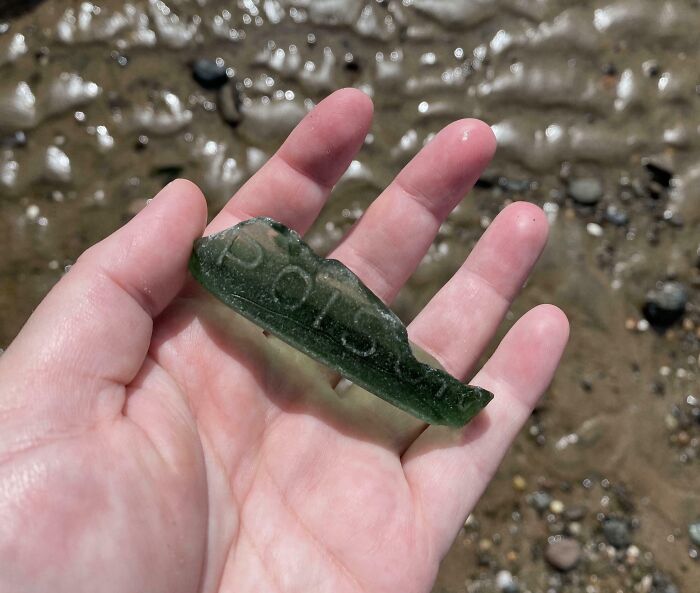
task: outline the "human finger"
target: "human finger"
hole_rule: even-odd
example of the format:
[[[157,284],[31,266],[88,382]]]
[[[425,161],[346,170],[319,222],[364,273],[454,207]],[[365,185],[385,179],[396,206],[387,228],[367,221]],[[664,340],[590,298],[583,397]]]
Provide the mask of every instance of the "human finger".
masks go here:
[[[268,216],[301,233],[305,232],[315,220],[329,195],[332,188],[345,171],[362,144],[369,129],[372,117],[372,103],[368,96],[359,90],[347,88],[335,92],[321,102],[299,123],[276,153],[270,159],[229,201],[205,230],[208,235],[227,228],[247,219],[262,216]]]
[[[491,479],[511,443],[529,416],[538,399],[550,383],[568,340],[569,328],[567,319],[562,311],[552,305],[540,305],[524,315],[511,329],[488,361],[474,379],[473,383],[494,392],[494,399],[479,415],[463,429],[457,430],[434,426],[427,428],[405,453],[402,459],[406,478],[421,506],[421,512],[426,524],[431,526],[434,544],[442,554],[446,553],[463,521],[476,503]]]
[[[187,277],[187,264],[195,238],[201,236],[206,220],[206,205],[203,195],[195,185],[182,179],[168,185],[129,223],[85,252],[40,304],[18,336],[0,359],[0,367],[15,377],[16,390],[0,392],[0,413],[10,409],[28,409],[34,414],[50,415],[47,425],[91,423],[121,413],[124,401],[124,388],[137,374],[149,349],[153,320],[179,292]]]
[[[489,126],[479,120],[465,119],[450,124],[436,135],[410,162],[380,196],[376,199],[329,257],[340,260],[347,266],[379,297],[386,302],[391,302],[399,290],[421,261],[445,218],[472,187],[492,158],[497,143]]]

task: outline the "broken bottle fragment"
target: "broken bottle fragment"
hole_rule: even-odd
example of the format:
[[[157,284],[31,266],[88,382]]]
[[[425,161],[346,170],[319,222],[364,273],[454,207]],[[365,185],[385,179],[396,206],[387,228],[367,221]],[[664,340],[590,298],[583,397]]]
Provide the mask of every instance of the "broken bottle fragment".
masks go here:
[[[190,263],[191,273],[206,289],[227,305],[259,326],[379,397],[428,423],[462,427],[492,400],[492,394],[484,389],[465,385],[447,373],[418,361],[412,352],[405,327],[396,315],[385,305],[342,263],[316,255],[296,232],[269,218],[254,218],[223,231],[196,241]]]

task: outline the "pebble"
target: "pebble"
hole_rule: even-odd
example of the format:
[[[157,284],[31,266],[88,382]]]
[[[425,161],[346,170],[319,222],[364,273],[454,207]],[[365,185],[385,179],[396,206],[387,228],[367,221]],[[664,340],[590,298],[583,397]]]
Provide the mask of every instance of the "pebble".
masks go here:
[[[31,205],[27,207],[25,214],[28,219],[33,221],[37,219],[40,213],[40,210],[38,206],[34,204],[31,204]]]
[[[603,534],[608,542],[609,543],[616,548],[625,548],[631,544],[631,537],[628,525],[624,521],[617,519],[608,519],[603,524]]]
[[[71,163],[69,157],[61,149],[56,146],[49,146],[46,151],[45,162],[45,173],[48,178],[53,181],[65,182],[66,183],[71,181]]]
[[[492,547],[492,543],[489,539],[483,538],[478,542],[478,547],[479,551],[484,552],[488,552]]]
[[[669,188],[673,177],[673,172],[658,164],[650,162],[646,162],[644,166],[653,181],[664,188]]]
[[[606,220],[612,224],[616,226],[625,226],[629,221],[629,216],[625,211],[621,210],[615,206],[611,205],[606,209],[605,216]]]
[[[502,570],[497,573],[496,578],[496,585],[499,591],[501,591],[504,593],[519,593],[519,587],[513,576],[508,570]]]
[[[549,506],[552,500],[552,498],[550,494],[544,491],[537,491],[532,494],[531,499],[532,504],[535,509],[541,512],[545,511]]]
[[[679,282],[663,282],[654,289],[648,292],[643,309],[644,316],[653,325],[657,327],[667,327],[671,325],[681,318],[685,311],[688,298],[685,286]]]
[[[521,492],[525,490],[527,486],[527,482],[521,475],[517,475],[513,477],[513,488],[517,491],[521,491]]]
[[[556,500],[552,500],[549,506],[550,511],[555,514],[560,514],[564,511],[565,507],[563,502],[555,499]]]
[[[580,178],[571,181],[568,186],[568,193],[576,203],[589,206],[597,204],[603,196],[603,186],[601,181],[596,178]]]
[[[500,177],[498,180],[498,184],[503,190],[507,192],[518,193],[524,193],[532,189],[532,183],[530,180],[516,179],[510,179],[506,177]]]
[[[25,131],[16,131],[8,136],[0,138],[0,146],[3,148],[16,148],[26,146],[27,142],[27,137]]]
[[[700,520],[694,522],[689,524],[688,529],[689,536],[692,543],[697,546],[700,546]]]
[[[626,553],[626,559],[627,563],[631,565],[636,563],[641,553],[640,549],[636,545],[632,545],[627,548]]]
[[[581,546],[577,540],[570,538],[562,538],[549,544],[545,552],[545,558],[556,569],[564,572],[572,570],[579,563],[581,555]]]
[[[220,115],[225,122],[234,127],[238,125],[242,119],[242,114],[240,109],[241,103],[239,94],[234,83],[230,83],[222,87],[219,91],[219,98],[218,103]]]
[[[642,63],[642,69],[646,77],[654,77],[658,76],[660,69],[659,64],[657,60],[650,59]]]
[[[218,89],[225,85],[229,80],[224,62],[220,59],[206,59],[202,58],[196,60],[192,66],[192,75],[196,82],[206,89]]]
[[[675,584],[665,575],[659,572],[655,572],[652,579],[652,587],[651,591],[654,593],[679,593],[679,591]]]
[[[601,237],[603,234],[603,228],[599,224],[591,222],[586,225],[586,229],[589,234],[595,237]]]
[[[670,436],[672,442],[678,441],[678,436],[676,432],[674,432],[678,430],[680,424],[677,418],[669,414],[665,417],[665,423],[668,430],[675,433]]]
[[[587,508],[584,506],[574,506],[566,509],[565,514],[565,518],[570,521],[578,521],[582,520],[585,516],[587,512]]]

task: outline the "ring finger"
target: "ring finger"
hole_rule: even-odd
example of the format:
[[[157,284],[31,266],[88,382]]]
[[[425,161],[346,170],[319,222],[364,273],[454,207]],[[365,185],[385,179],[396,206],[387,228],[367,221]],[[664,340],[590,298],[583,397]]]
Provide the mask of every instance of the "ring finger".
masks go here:
[[[409,339],[452,375],[462,380],[468,376],[491,339],[537,260],[546,242],[548,227],[544,213],[532,204],[521,202],[508,206],[495,219],[456,274],[433,298],[408,328]],[[389,446],[401,453],[426,429],[426,424],[357,388],[352,388],[349,394],[354,398],[354,404],[364,407],[367,422],[380,424]]]

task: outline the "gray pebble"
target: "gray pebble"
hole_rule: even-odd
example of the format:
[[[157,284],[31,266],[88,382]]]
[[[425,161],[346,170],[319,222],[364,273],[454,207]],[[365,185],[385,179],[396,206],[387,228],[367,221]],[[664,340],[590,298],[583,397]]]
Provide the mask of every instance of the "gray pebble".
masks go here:
[[[623,226],[627,224],[629,220],[628,214],[624,211],[616,207],[611,205],[606,209],[605,216],[607,221],[617,226]]]
[[[675,584],[671,580],[671,579],[664,574],[659,572],[655,572],[653,576],[652,585],[652,593],[679,593],[679,591]]]
[[[544,491],[537,491],[532,494],[530,499],[532,504],[535,509],[541,512],[547,510],[552,500],[552,496],[548,493]]]
[[[568,188],[568,193],[572,198],[576,202],[583,205],[594,205],[599,202],[603,195],[603,186],[600,180],[595,178],[581,178],[570,181]]]
[[[631,544],[631,537],[629,528],[626,522],[618,519],[608,519],[603,524],[603,534],[608,542],[616,548],[625,548]]]
[[[202,58],[196,60],[192,65],[192,75],[196,82],[206,89],[217,89],[222,87],[228,81],[227,70],[222,59],[208,59]]]
[[[587,512],[587,508],[584,506],[573,506],[567,508],[564,513],[565,518],[570,521],[579,521],[584,518]]]
[[[504,177],[500,177],[498,180],[498,184],[503,190],[507,192],[520,193],[524,193],[532,189],[532,182],[528,180],[518,179],[512,179]]]
[[[569,571],[576,567],[580,560],[582,551],[579,542],[571,538],[563,538],[549,544],[545,552],[545,559],[556,569],[564,572]]]
[[[694,522],[689,524],[688,531],[690,539],[695,546],[700,546],[700,520]]]

